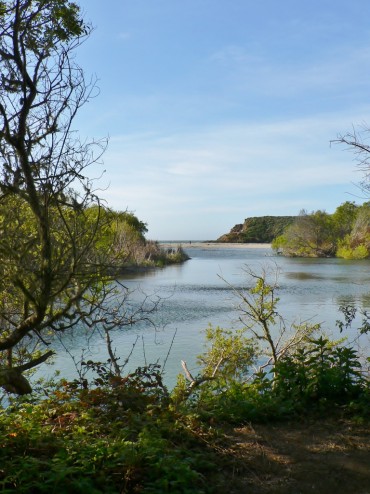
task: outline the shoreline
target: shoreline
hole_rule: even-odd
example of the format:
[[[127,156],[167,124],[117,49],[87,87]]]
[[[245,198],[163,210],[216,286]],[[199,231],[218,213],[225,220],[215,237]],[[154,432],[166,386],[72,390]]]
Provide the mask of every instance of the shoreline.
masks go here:
[[[267,249],[272,247],[270,243],[230,243],[206,241],[202,242],[196,241],[190,241],[180,242],[175,241],[173,242],[158,242],[162,248],[174,248],[181,247],[184,249],[200,248],[205,249],[226,249],[230,248],[241,249],[254,249],[263,248]]]

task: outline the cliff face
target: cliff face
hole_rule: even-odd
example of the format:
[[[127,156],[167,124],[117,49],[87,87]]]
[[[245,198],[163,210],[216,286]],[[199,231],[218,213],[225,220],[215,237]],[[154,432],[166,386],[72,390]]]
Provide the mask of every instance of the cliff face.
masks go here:
[[[229,233],[223,235],[217,239],[218,242],[227,243],[271,243],[273,239],[282,234],[285,228],[291,224],[296,217],[294,216],[264,216],[260,217],[256,217],[246,218],[243,224],[237,224],[231,229]]]

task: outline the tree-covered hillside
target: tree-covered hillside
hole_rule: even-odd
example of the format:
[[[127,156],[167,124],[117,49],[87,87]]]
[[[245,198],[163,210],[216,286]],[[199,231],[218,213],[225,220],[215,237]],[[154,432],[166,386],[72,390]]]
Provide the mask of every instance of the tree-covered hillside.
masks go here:
[[[254,217],[246,218],[243,224],[236,225],[231,229],[229,233],[223,235],[216,241],[226,243],[232,242],[241,243],[269,243],[273,241],[273,239],[282,234],[286,227],[292,224],[295,219],[295,216],[264,216],[260,217]]]

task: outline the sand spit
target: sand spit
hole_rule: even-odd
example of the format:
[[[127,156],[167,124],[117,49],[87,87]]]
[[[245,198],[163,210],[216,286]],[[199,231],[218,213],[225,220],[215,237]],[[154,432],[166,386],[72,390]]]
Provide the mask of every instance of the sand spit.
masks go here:
[[[172,242],[171,243],[165,242],[160,242],[160,245],[164,248],[175,248],[179,246],[185,249],[197,248],[198,249],[246,249],[253,249],[264,248],[266,249],[271,248],[271,244],[261,243],[229,243],[207,242],[194,242]]]

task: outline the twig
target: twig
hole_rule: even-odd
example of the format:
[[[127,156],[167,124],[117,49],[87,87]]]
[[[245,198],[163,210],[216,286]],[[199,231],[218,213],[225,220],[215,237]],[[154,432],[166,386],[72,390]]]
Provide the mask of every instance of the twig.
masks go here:
[[[186,377],[190,382],[192,385],[195,381],[195,380],[188,369],[186,362],[182,360],[181,363],[183,369],[185,373]]]
[[[163,374],[168,359],[173,346],[174,342],[177,332],[177,327],[172,338],[170,346],[163,364],[161,374]]]
[[[144,361],[146,367],[147,365],[147,361],[146,357],[145,348],[144,336],[142,334],[142,345],[143,349]]]

